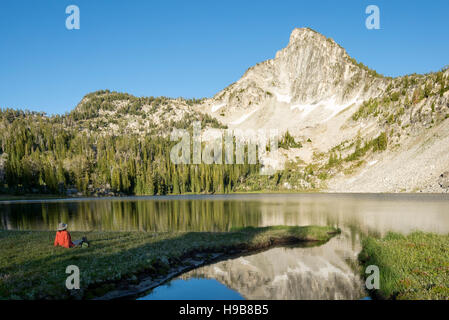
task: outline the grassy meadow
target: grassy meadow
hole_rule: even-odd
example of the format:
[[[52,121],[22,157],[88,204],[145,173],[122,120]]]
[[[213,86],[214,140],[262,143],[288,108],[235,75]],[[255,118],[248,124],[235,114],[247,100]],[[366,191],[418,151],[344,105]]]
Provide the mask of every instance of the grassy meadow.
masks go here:
[[[373,293],[374,297],[386,299],[426,300],[449,299],[449,235],[440,235],[431,233],[415,232],[406,236],[391,232],[381,239],[369,237],[362,241],[363,248],[359,257],[364,267],[375,265],[379,267],[380,275],[380,288]]]
[[[186,264],[188,259],[199,253],[211,253],[234,251],[249,251],[267,248],[273,245],[306,241],[323,242],[327,241],[340,230],[338,228],[313,226],[298,227],[277,226],[273,227],[236,229],[229,232],[182,232],[158,233],[136,232],[72,232],[72,239],[79,239],[86,235],[90,242],[89,248],[75,248],[69,249],[53,246],[55,232],[45,231],[0,231],[0,299],[84,299],[102,295],[111,290],[120,282],[136,281],[141,274],[157,277],[169,273],[171,269]],[[68,276],[65,272],[68,265],[77,265],[80,270],[80,290],[69,290],[64,286]]]

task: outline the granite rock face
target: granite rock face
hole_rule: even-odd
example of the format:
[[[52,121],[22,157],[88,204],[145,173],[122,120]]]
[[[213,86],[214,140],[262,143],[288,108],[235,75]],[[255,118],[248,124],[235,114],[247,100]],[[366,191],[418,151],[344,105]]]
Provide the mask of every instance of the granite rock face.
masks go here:
[[[314,125],[334,115],[338,112],[358,101],[362,101],[381,94],[388,85],[389,80],[379,76],[373,71],[354,61],[344,49],[332,40],[308,28],[294,29],[287,47],[277,52],[275,58],[260,63],[248,70],[241,79],[218,93],[204,104],[204,109],[232,127],[279,127],[279,116],[284,120],[280,126],[283,129],[304,125]],[[247,120],[251,118],[261,118],[256,122]]]
[[[306,164],[324,168],[332,156],[343,159],[355,152],[356,146],[375,140],[383,134],[386,147],[366,152],[353,161],[343,161],[341,167],[332,167],[321,175],[326,181],[315,179],[312,184],[325,190],[339,192],[443,192],[435,179],[449,167],[449,141],[449,68],[423,75],[414,74],[394,78],[382,76],[349,56],[345,49],[329,38],[308,28],[293,29],[286,47],[276,53],[275,57],[249,68],[240,79],[212,97],[194,106],[197,110],[209,114],[235,131],[277,130],[281,136],[287,131],[303,146],[283,152],[281,161],[296,161],[305,165],[298,165],[298,170],[304,169]],[[302,181],[288,181],[292,189],[298,188]]]
[[[215,96],[225,98],[229,104],[244,104],[243,97],[248,96],[246,101],[254,103],[262,100],[265,96],[260,94],[257,98],[247,92],[261,92],[274,94],[279,102],[294,103],[313,103],[334,97],[336,102],[343,103],[359,95],[371,96],[381,93],[377,88],[387,82],[381,78],[375,77],[366,70],[356,65],[343,48],[330,39],[312,30],[306,29],[296,29],[292,32],[288,46],[277,52],[275,59],[268,60],[249,69],[242,78],[233,85],[221,92]],[[366,84],[370,85],[370,91],[363,93],[363,89]],[[239,94],[242,89],[245,90]]]

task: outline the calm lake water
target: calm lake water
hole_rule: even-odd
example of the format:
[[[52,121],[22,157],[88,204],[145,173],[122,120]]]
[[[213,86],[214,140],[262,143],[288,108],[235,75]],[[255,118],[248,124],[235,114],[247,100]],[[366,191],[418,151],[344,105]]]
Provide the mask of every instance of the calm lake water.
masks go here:
[[[217,280],[211,279],[191,278],[193,279],[175,279],[166,284],[156,288],[152,292],[137,300],[243,300],[244,298],[237,292],[229,288]]]
[[[144,299],[183,299],[186,295],[193,298],[206,296],[212,299],[237,299],[241,297],[248,299],[359,299],[366,296],[361,279],[355,269],[360,248],[360,238],[367,234],[381,236],[390,231],[405,233],[417,230],[449,234],[449,195],[395,195],[375,194],[371,195],[351,194],[251,194],[245,195],[142,197],[123,198],[0,202],[0,228],[12,230],[54,230],[60,221],[68,222],[70,230],[82,231],[99,230],[128,231],[227,231],[234,227],[281,225],[329,225],[341,228],[343,233],[323,245],[314,247],[279,247],[247,256],[233,258],[193,270],[150,292]]]

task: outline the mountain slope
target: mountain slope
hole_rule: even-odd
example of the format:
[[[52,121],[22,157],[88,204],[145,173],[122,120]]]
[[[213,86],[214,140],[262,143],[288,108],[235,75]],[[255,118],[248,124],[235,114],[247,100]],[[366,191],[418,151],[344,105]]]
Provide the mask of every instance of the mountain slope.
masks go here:
[[[293,30],[287,47],[277,52],[274,58],[251,67],[240,79],[209,99],[174,99],[163,97],[140,97],[104,90],[87,94],[71,113],[56,116],[12,110],[0,110],[0,192],[20,192],[33,190],[54,191],[74,188],[88,192],[106,193],[159,194],[191,192],[275,191],[384,192],[448,192],[449,185],[449,69],[423,75],[416,74],[394,78],[384,77],[350,57],[343,48],[332,40],[308,28]],[[193,121],[201,121],[204,141],[211,137],[209,129],[277,129],[281,132],[279,170],[270,176],[257,174],[271,160],[254,165],[217,166],[202,164],[198,166],[175,166],[170,160],[171,146],[176,144],[168,138],[173,128],[191,129]]]
[[[443,157],[449,147],[447,137],[449,106],[449,70],[423,75],[412,75],[395,78],[383,77],[352,58],[334,41],[308,28],[293,30],[287,47],[276,53],[275,58],[261,63],[249,69],[240,80],[200,104],[197,109],[210,114],[231,128],[250,129],[264,129],[275,128],[283,132],[289,131],[302,144],[303,148],[283,152],[286,159],[298,163],[299,171],[310,165],[315,177],[313,185],[324,190],[346,192],[385,192],[417,191],[442,192],[438,180],[440,175],[449,168],[449,157]],[[286,181],[290,188],[301,189],[301,185],[295,186],[295,181]],[[414,172],[419,172],[415,179],[409,178]],[[381,137],[383,146],[373,146],[379,142]]]
[[[249,69],[242,78],[219,93],[212,99],[207,100],[201,106],[202,110],[207,111],[231,127],[279,128],[279,124],[284,130],[288,128],[291,133],[301,135],[305,129],[325,123],[343,110],[371,97],[380,95],[387,88],[389,81],[361,64],[357,64],[354,59],[350,58],[344,49],[333,41],[316,32],[309,29],[295,29],[292,33],[287,47],[277,53],[275,58],[261,63]]]

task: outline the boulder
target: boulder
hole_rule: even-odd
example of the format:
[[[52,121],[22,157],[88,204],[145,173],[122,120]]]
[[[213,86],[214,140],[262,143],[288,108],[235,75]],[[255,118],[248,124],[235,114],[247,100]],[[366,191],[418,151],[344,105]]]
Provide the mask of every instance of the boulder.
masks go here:
[[[443,173],[439,176],[438,182],[441,188],[446,189],[448,189],[449,187],[449,171],[447,171]]]

